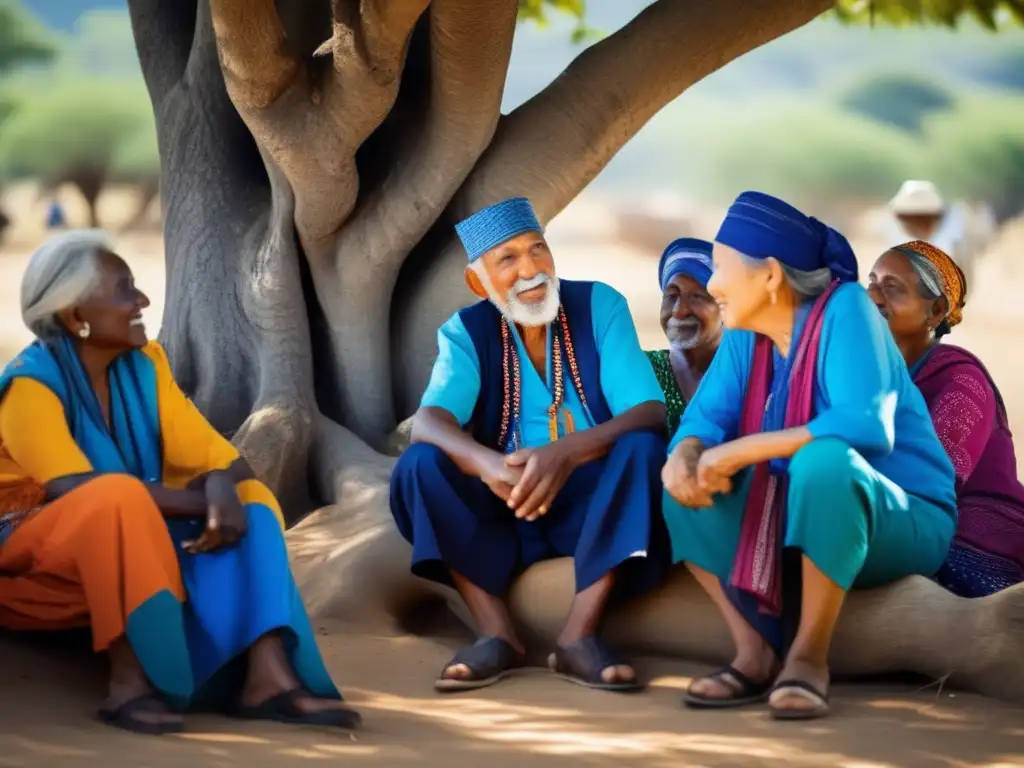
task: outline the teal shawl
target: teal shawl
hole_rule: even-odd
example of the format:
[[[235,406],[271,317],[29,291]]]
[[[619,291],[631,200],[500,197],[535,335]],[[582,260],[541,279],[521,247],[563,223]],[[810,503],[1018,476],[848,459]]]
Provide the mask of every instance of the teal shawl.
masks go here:
[[[82,365],[71,337],[63,334],[57,338],[33,343],[7,365],[0,377],[0,399],[16,378],[31,378],[49,388],[62,402],[71,435],[98,473],[115,473],[128,474],[147,482],[162,482],[163,458],[157,396],[156,368],[150,358],[139,349],[119,356],[109,369],[111,427],[106,424],[98,399]]]

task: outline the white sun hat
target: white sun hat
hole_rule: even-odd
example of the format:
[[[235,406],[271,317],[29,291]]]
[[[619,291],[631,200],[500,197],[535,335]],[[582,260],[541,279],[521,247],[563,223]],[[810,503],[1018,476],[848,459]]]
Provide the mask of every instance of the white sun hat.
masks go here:
[[[945,203],[934,183],[923,180],[906,180],[888,205],[894,214],[910,216],[919,215],[938,215],[943,213],[945,209]]]

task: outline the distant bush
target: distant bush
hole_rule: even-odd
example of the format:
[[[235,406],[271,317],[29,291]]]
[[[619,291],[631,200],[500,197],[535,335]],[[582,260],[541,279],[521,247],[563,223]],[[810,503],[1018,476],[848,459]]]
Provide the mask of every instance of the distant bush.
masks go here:
[[[846,200],[887,198],[919,163],[919,150],[905,134],[858,117],[846,115],[836,110],[805,105],[794,105],[784,109],[769,107],[734,115],[734,123],[724,124],[721,119],[709,120],[705,134],[685,142],[693,148],[691,175],[700,179],[701,188],[718,194],[731,195],[744,188],[756,187],[785,196],[799,204],[810,204],[832,199]]]
[[[1024,213],[1024,100],[1009,98],[981,98],[972,101],[956,114],[942,116],[929,121],[927,128],[930,152],[938,178],[950,194],[988,202],[1000,223]]]
[[[59,81],[22,102],[0,129],[0,182],[31,178],[49,187],[69,182],[77,186],[89,206],[93,224],[97,224],[95,212],[96,201],[105,185],[123,176],[137,183],[144,177],[157,177],[159,170],[152,113],[144,89],[134,84],[92,79],[88,81]]]
[[[866,118],[910,132],[916,133],[920,131],[923,122],[930,114],[951,109],[955,103],[954,95],[941,85],[917,76],[897,73],[874,76],[853,86],[840,96],[839,103],[843,109]]]
[[[966,67],[967,74],[974,82],[991,87],[1013,91],[1024,91],[1024,48],[981,58],[976,62]]]

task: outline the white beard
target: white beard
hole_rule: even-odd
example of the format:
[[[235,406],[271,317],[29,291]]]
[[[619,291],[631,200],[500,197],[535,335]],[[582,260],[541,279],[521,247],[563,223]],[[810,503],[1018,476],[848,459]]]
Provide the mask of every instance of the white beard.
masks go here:
[[[478,269],[477,273],[493,305],[500,311],[507,321],[525,327],[533,327],[549,325],[556,319],[560,305],[559,286],[558,279],[541,272],[531,279],[519,279],[507,293],[505,297],[499,297],[489,277],[483,269]],[[519,294],[546,284],[548,288],[544,299],[536,304],[519,301]]]

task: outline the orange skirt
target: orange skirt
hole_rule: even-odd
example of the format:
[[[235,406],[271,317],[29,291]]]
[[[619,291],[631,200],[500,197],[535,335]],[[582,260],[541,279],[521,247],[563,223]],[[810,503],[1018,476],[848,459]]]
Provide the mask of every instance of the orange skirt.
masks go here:
[[[143,482],[127,475],[103,475],[87,482],[23,520],[0,547],[0,627],[16,630],[56,630],[91,626],[94,649],[102,652],[125,633],[128,616],[153,596],[166,590],[183,602],[184,591],[176,553],[166,523]]]

